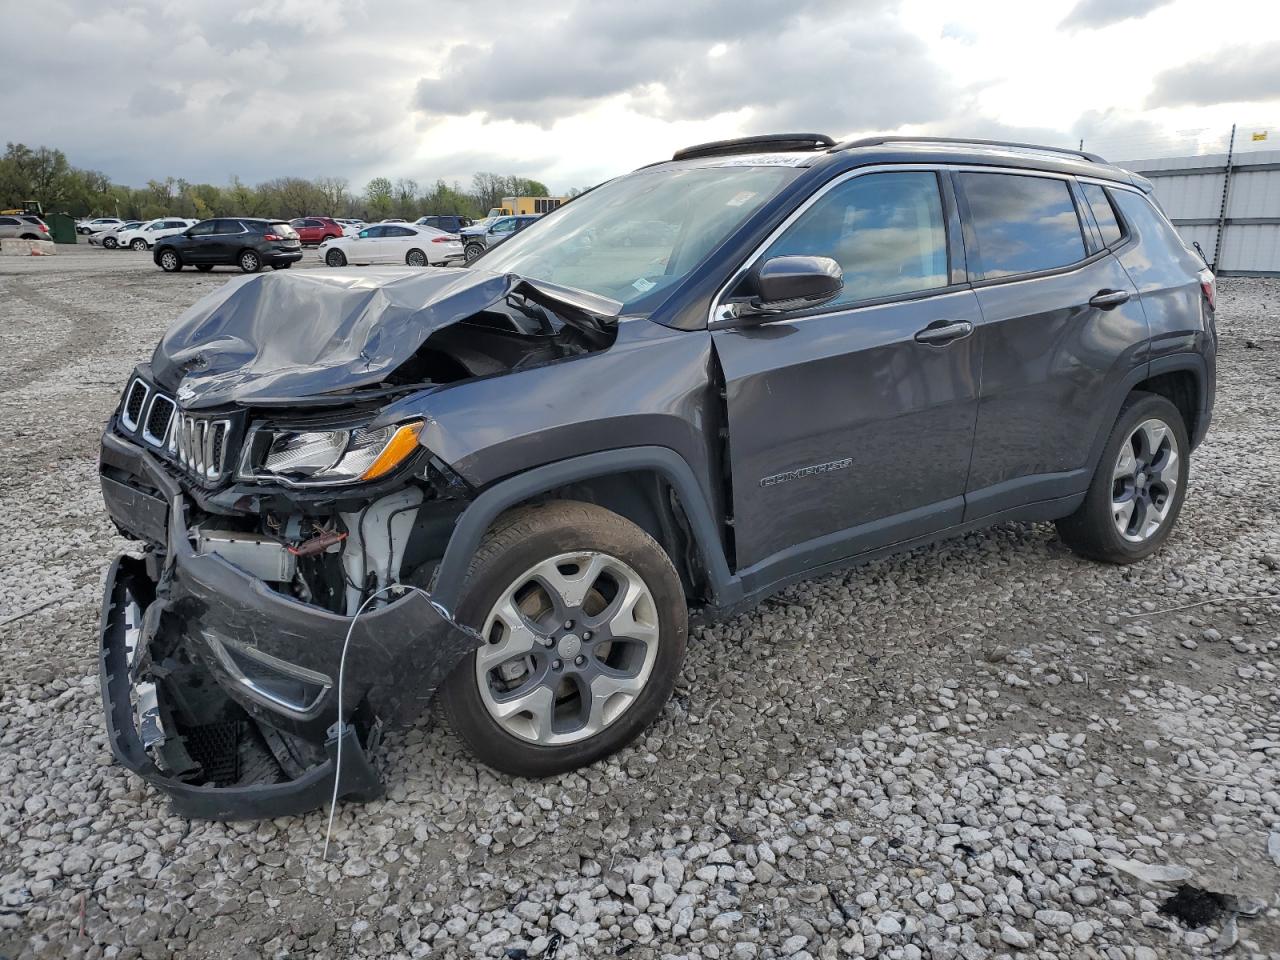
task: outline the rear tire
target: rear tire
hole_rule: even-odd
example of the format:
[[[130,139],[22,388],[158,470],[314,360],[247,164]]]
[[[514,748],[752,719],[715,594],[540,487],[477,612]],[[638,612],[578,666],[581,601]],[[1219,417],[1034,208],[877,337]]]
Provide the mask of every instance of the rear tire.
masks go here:
[[[237,262],[243,273],[250,274],[257,273],[263,268],[263,262],[261,257],[255,250],[244,250],[239,255]]]
[[[1156,552],[1169,537],[1178,518],[1186,493],[1190,448],[1187,431],[1179,410],[1166,398],[1146,392],[1135,392],[1126,400],[1101,455],[1094,476],[1083,503],[1073,514],[1056,522],[1060,537],[1073,551],[1088,558],[1108,563],[1127,564],[1142,560]]]
[[[144,238],[137,238],[130,242],[130,249],[139,252],[145,251],[149,247]]]
[[[427,257],[421,250],[414,248],[409,251],[406,255],[405,261],[408,266],[421,267],[428,265]]]
[[[673,690],[685,654],[689,617],[681,580],[665,551],[645,532],[625,518],[595,505],[568,500],[509,512],[488,534],[470,564],[464,596],[457,610],[459,619],[489,633],[487,643],[464,659],[442,685],[438,697],[440,715],[477,760],[516,776],[544,777],[569,771],[606,757],[632,741],[657,717]],[[509,630],[498,612],[509,610],[508,597],[519,597],[520,613],[535,637],[527,656],[519,651],[519,632]],[[526,701],[522,690],[541,695],[528,713],[512,710],[513,700]],[[568,589],[553,596],[544,584],[558,581]],[[486,655],[486,669],[477,668],[477,657]],[[504,659],[502,647],[514,652]],[[536,571],[551,570],[549,579]]]
[[[327,252],[325,258],[325,263],[330,267],[343,267],[347,265],[347,259],[345,255],[341,250],[334,249]]]

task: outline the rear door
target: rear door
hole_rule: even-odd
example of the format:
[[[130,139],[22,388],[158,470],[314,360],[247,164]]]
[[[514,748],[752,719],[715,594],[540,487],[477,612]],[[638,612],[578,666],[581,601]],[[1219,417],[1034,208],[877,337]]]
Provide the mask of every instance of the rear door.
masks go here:
[[[844,272],[844,290],[835,301],[756,326],[714,330],[713,338],[725,381],[737,567],[764,581],[936,530],[961,521],[980,378],[979,354],[971,332],[980,319],[975,295],[965,284],[958,223],[949,186],[933,169],[866,171],[832,184],[796,216],[753,262],[780,255],[817,255],[835,258]]]
[[[1117,260],[1093,233],[1071,178],[1042,172],[963,171],[954,174],[966,228],[966,248],[982,316],[976,338],[982,350],[982,384],[967,495],[966,521],[992,515],[1008,508],[1075,495],[1089,486],[1095,438],[1116,414],[1112,394],[1123,377],[1146,358],[1147,324],[1133,284]]]
[[[247,229],[239,220],[223,218],[215,221],[214,231],[209,241],[210,255],[210,262],[229,264],[235,263],[240,250],[251,242]]]

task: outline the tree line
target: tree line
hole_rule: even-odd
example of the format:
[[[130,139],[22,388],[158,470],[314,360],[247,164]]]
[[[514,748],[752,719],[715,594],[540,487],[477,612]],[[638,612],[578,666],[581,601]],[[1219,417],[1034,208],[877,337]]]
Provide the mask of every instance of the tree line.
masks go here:
[[[279,177],[250,186],[234,175],[226,185],[195,183],[172,177],[148,181],[144,188],[115,184],[103,172],[73,167],[60,149],[9,142],[0,160],[0,208],[18,208],[27,200],[40,201],[46,213],[68,213],[75,217],[106,216],[145,220],[168,215],[201,219],[217,216],[256,216],[291,218],[309,215],[362,218],[371,221],[394,217],[412,219],[425,214],[455,214],[475,218],[483,216],[505,196],[549,196],[548,187],[537,180],[485,172],[474,173],[469,189],[440,179],[425,185],[411,178],[374,177],[360,190],[341,177]]]

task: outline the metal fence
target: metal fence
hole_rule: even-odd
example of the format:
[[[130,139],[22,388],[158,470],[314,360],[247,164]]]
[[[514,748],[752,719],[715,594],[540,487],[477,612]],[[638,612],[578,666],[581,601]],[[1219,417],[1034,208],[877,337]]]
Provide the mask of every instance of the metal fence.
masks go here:
[[[1280,276],[1280,149],[1266,149],[1269,140],[1260,140],[1246,128],[1240,143],[1236,129],[1228,139],[1226,152],[1115,161],[1119,165],[1151,179],[1155,186],[1155,194],[1185,240],[1199,243],[1219,276]]]

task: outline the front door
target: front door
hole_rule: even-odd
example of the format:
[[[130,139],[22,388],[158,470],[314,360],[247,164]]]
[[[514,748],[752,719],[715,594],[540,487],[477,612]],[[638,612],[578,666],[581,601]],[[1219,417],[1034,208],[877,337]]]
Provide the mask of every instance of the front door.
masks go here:
[[[951,272],[949,237],[958,242],[958,222],[933,170],[912,170],[857,175],[828,189],[788,226],[760,256],[815,255],[832,257],[843,267],[844,292],[833,302],[756,326],[717,330],[712,334],[726,386],[736,562],[748,583],[782,577],[960,522],[980,383],[980,358],[971,332],[980,320],[976,298],[963,282],[962,266]]]

